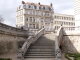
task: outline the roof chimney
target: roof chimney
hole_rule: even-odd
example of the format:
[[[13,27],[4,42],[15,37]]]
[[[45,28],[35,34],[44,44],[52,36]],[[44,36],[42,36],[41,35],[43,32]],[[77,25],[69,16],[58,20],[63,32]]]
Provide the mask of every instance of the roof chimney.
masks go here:
[[[22,0],[22,4],[25,4],[24,0],[23,2]]]
[[[40,1],[38,4],[40,5]]]
[[[52,7],[53,6],[52,1],[50,5]]]

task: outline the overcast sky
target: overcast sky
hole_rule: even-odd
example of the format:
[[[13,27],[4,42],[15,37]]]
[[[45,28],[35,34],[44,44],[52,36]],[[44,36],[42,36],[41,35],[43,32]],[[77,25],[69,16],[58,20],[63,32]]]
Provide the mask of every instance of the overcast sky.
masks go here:
[[[4,19],[4,22],[2,22],[8,25],[15,26],[16,22],[16,8],[21,4],[22,0],[0,0],[0,15],[2,15]],[[37,3],[40,2],[42,4],[46,5],[50,5],[51,1],[52,2],[54,9],[54,13],[66,14],[73,15],[74,15],[73,1],[74,0],[24,0],[22,1],[29,2]]]

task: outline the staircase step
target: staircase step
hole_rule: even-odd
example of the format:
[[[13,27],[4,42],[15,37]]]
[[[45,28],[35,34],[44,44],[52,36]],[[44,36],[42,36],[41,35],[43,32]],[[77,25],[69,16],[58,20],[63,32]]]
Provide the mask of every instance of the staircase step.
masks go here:
[[[52,54],[25,54],[25,56],[54,56],[53,52]]]
[[[51,51],[55,51],[52,49],[28,49],[28,51],[47,51],[45,52]]]
[[[55,41],[50,40],[52,41],[48,40],[38,40],[35,42],[42,43],[46,43],[44,42],[49,43],[54,43]]]
[[[55,58],[26,58],[23,60],[55,60]]]
[[[54,46],[56,44],[52,43],[36,43],[32,44],[32,47],[34,45],[41,46]]]
[[[54,49],[54,46],[30,46],[29,49]]]
[[[50,34],[46,34],[42,36],[41,36],[35,43],[31,44],[25,55],[25,59],[28,60],[29,59],[38,60],[43,59],[41,60],[46,60],[47,57],[47,60],[51,60],[50,59],[53,60],[54,60],[55,56],[55,42],[53,37],[55,36],[52,36],[51,38]],[[53,59],[51,59],[51,58],[52,58]]]
[[[26,52],[26,54],[53,54],[54,52],[55,51],[51,52],[40,52],[34,51],[36,52]]]
[[[26,56],[23,58],[54,58],[56,56]]]

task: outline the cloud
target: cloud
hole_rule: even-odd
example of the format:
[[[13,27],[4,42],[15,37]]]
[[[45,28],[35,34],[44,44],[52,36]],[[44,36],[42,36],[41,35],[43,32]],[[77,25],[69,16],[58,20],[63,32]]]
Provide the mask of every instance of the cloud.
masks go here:
[[[20,5],[22,0],[0,0],[0,15],[2,15],[5,21],[3,22],[6,24],[13,26],[15,26],[16,22],[16,8]],[[36,3],[40,2],[42,4],[46,5],[50,5],[51,1],[53,4],[55,14],[56,13],[70,14],[72,15],[74,13],[73,10],[73,0],[23,0],[26,2],[31,2]]]

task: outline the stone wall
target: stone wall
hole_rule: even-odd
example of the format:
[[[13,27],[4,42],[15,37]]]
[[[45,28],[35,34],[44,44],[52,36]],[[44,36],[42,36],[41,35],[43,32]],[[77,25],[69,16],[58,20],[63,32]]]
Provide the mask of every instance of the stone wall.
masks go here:
[[[71,31],[73,32],[69,31],[65,31],[67,32],[64,32],[63,38],[62,45],[63,52],[80,52],[80,33],[76,31]]]
[[[9,53],[17,52],[21,45],[24,43],[28,36],[28,31],[20,29],[13,27],[0,23],[0,54]]]

